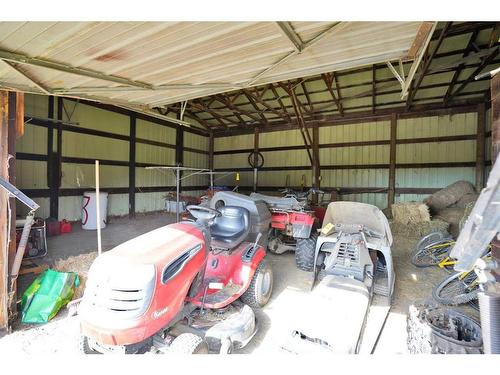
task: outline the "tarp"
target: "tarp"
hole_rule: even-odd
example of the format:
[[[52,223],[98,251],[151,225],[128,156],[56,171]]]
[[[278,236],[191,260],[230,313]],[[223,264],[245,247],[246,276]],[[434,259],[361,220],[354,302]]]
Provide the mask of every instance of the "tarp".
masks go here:
[[[33,281],[33,282],[23,294],[21,303],[22,315],[22,323],[46,323],[56,315],[58,311],[68,303],[73,298],[75,287],[79,285],[79,279],[77,274],[72,272],[67,273],[48,269],[41,275]]]

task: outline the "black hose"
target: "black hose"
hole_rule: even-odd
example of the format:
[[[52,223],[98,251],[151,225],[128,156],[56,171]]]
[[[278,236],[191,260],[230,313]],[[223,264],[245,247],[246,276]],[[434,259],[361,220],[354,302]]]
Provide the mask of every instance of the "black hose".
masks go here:
[[[488,292],[480,292],[478,294],[483,341],[484,349],[484,354],[500,354],[500,294]]]

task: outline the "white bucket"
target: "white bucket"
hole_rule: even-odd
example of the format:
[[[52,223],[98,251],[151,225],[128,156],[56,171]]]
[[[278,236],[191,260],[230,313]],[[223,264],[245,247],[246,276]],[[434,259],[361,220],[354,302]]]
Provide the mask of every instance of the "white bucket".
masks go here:
[[[83,196],[82,205],[82,228],[86,230],[97,230],[96,209],[96,192],[85,192]],[[106,228],[107,214],[107,207],[108,193],[104,192],[100,192],[100,211],[101,229]]]

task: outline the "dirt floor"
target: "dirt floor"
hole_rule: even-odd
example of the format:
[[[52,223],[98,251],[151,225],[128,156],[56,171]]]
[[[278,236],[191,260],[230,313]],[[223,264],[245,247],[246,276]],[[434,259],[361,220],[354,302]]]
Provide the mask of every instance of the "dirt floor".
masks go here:
[[[260,329],[249,345],[239,352],[251,353],[289,352],[290,332],[306,320],[322,327],[327,325],[341,328],[344,322],[332,322],[322,318],[321,313],[311,310],[310,289],[312,274],[295,269],[294,253],[288,253],[281,255],[268,254],[268,258],[272,265],[274,274],[274,287],[272,299],[264,309],[256,312]],[[406,353],[406,314],[409,306],[412,302],[431,298],[431,288],[448,274],[444,271],[437,268],[418,269],[410,263],[409,254],[417,240],[395,235],[392,249],[396,275],[395,293],[393,303],[384,325],[385,313],[381,316],[377,299],[374,305],[373,324],[369,318],[365,335],[376,339],[379,328],[384,326],[373,353],[391,354]],[[13,333],[0,339],[0,352],[22,352],[32,354],[65,353],[70,354],[78,353],[79,316],[67,318],[67,310],[63,309],[50,323],[38,326],[28,326],[19,323],[15,324]],[[118,244],[143,233],[174,221],[174,216],[165,214],[139,216],[136,220],[122,219],[115,219],[102,231],[104,251],[110,249]],[[74,255],[95,251],[96,245],[95,232],[83,230],[74,225],[72,233],[48,239],[49,256],[44,260],[52,264],[58,259]],[[20,284],[20,288],[29,284],[30,277],[25,277]],[[346,301],[338,301],[339,307]],[[470,313],[476,313],[471,309],[466,309]]]

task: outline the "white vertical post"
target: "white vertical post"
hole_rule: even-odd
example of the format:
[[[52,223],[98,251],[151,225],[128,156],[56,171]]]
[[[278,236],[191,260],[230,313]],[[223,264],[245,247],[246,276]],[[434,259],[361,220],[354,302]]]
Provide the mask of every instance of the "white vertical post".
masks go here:
[[[98,253],[98,255],[101,255],[102,250],[101,237],[101,231],[100,198],[99,176],[99,160],[95,160],[95,173],[96,195],[96,213],[97,231]]]

